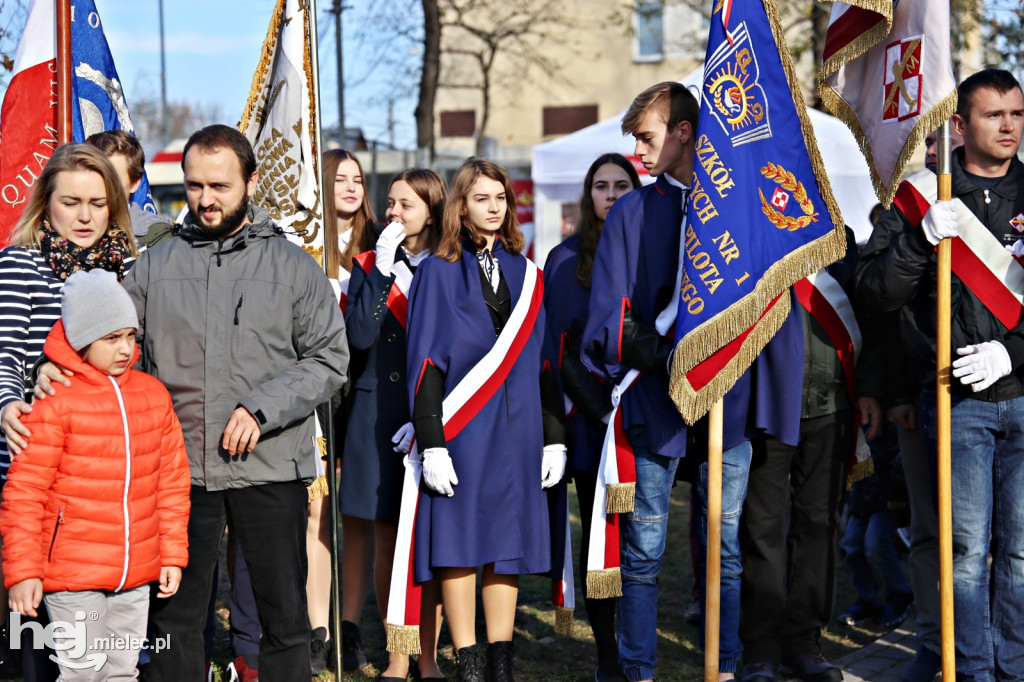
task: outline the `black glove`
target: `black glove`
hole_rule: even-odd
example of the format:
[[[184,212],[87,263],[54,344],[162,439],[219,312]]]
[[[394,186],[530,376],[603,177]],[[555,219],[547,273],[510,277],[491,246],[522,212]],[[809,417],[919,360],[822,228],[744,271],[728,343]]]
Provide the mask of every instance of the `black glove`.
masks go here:
[[[673,340],[659,334],[653,326],[634,318],[631,310],[626,309],[623,320],[621,343],[621,353],[622,363],[649,375],[668,377],[668,363],[675,346]]]
[[[586,368],[578,354],[574,353],[570,348],[566,347],[562,353],[561,375],[565,393],[584,416],[596,422],[600,422],[612,409],[611,395],[612,385],[608,383],[603,383],[592,373]]]

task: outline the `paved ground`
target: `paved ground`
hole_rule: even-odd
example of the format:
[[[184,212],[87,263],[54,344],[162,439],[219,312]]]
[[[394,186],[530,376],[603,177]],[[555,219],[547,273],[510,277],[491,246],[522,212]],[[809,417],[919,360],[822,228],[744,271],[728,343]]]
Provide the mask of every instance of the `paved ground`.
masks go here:
[[[844,671],[844,682],[899,682],[902,669],[915,655],[917,648],[916,638],[911,631],[905,628],[914,626],[911,621],[871,644],[851,654],[836,662]]]

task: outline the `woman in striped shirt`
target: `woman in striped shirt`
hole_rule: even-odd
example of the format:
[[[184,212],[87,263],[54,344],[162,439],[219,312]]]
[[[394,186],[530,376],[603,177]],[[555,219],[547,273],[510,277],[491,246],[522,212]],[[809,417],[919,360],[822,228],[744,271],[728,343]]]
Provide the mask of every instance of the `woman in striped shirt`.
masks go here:
[[[5,478],[11,453],[17,455],[30,433],[20,423],[20,415],[32,410],[25,399],[33,389],[29,379],[33,365],[41,358],[45,337],[60,315],[61,292],[64,282],[73,271],[101,268],[116,273],[120,281],[137,254],[137,246],[131,231],[127,200],[115,170],[106,157],[91,145],[73,143],[60,146],[47,163],[35,185],[32,197],[10,238],[10,246],[0,251],[0,429],[0,477]]]

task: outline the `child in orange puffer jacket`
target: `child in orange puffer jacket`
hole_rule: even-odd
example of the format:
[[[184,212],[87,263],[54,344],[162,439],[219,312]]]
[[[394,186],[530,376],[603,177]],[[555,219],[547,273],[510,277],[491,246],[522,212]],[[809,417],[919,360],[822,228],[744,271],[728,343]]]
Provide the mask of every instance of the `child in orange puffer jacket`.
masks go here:
[[[170,597],[177,589],[187,560],[190,475],[181,428],[166,389],[159,381],[131,367],[139,356],[135,338],[138,322],[134,305],[113,274],[99,269],[70,275],[63,289],[62,316],[46,338],[44,351],[49,359],[73,371],[70,387],[58,387],[55,395],[37,403],[22,421],[33,433],[27,448],[15,458],[2,493],[0,528],[3,537],[2,558],[11,611],[34,616],[42,599],[52,622],[68,624],[53,631],[63,679],[135,679],[139,649],[145,639],[151,583],[158,582],[158,597]]]

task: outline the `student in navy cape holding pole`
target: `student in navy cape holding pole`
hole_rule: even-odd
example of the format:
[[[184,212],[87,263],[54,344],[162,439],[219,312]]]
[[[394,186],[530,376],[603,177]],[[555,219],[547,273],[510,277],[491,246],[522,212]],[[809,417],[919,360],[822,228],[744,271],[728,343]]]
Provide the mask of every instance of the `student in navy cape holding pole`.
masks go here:
[[[476,158],[468,160],[456,174],[445,209],[442,236],[436,255],[419,266],[410,294],[408,336],[408,364],[416,439],[422,458],[423,478],[416,515],[414,569],[416,583],[439,577],[444,609],[456,651],[459,680],[483,682],[485,664],[489,667],[487,680],[512,681],[512,644],[519,575],[548,572],[552,566],[548,506],[544,489],[561,480],[566,460],[561,405],[541,407],[542,283],[538,269],[521,254],[525,241],[516,223],[514,196],[507,174],[495,164]],[[489,648],[477,643],[475,630],[476,574],[483,567],[482,595]]]
[[[579,555],[581,583],[586,584],[589,541],[597,473],[606,426],[601,420],[611,409],[611,383],[602,382],[583,365],[579,355],[590,300],[594,257],[608,211],[619,197],[642,185],[631,162],[620,154],[608,153],[597,158],[590,167],[585,178],[576,233],[552,249],[545,263],[545,309],[548,346],[547,359],[566,398],[566,444],[568,448],[569,472],[574,480],[583,527],[582,542]],[[618,661],[618,649],[615,631],[615,599],[586,598],[585,604],[597,647],[598,662],[595,679],[599,681],[624,679]]]

